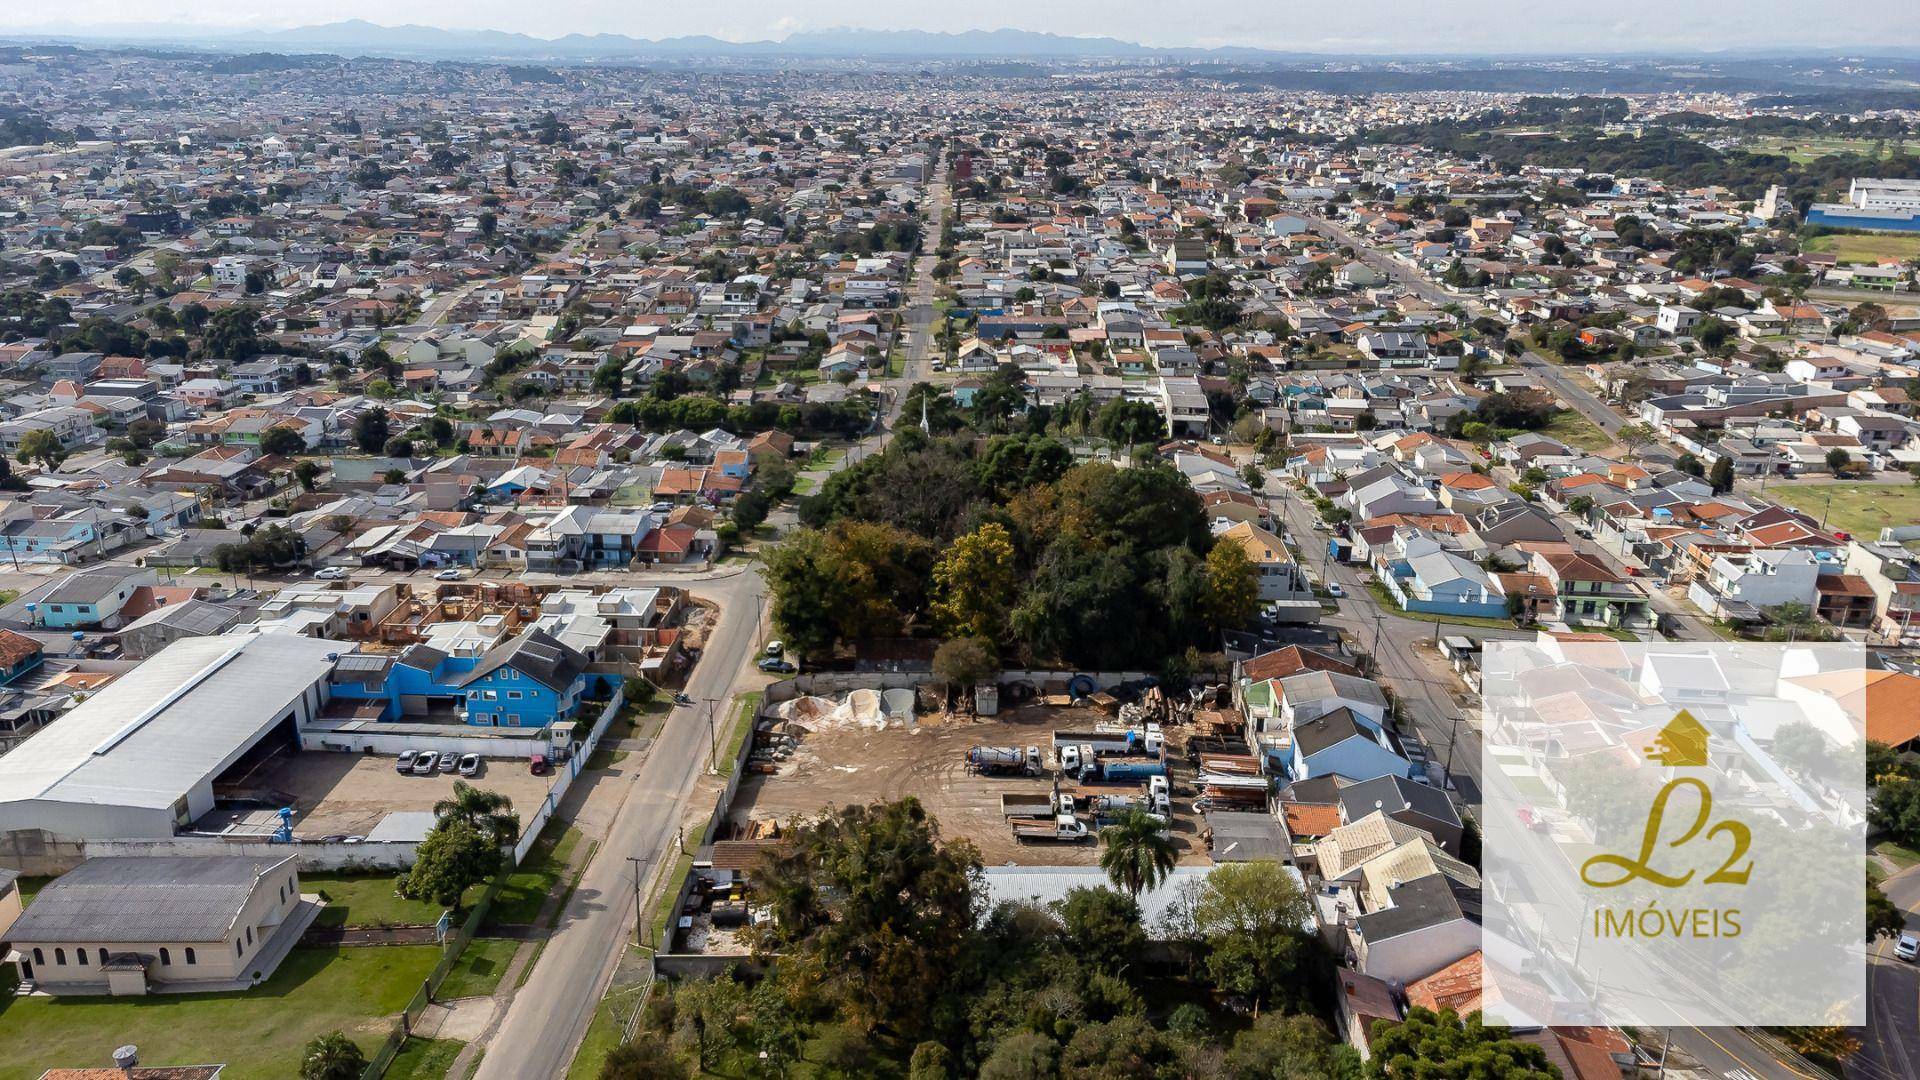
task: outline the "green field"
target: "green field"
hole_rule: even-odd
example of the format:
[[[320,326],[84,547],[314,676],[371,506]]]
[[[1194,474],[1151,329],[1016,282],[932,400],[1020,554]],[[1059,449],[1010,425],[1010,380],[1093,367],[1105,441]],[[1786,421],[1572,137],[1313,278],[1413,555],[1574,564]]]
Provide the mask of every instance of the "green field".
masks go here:
[[[489,912],[489,922],[495,924],[532,924],[545,901],[558,883],[572,852],[583,836],[577,829],[556,819],[548,824],[524,861],[510,875],[498,894]]]
[[[385,1073],[386,1080],[446,1080],[449,1071],[465,1043],[454,1039],[429,1040],[409,1037]]]
[[[1751,140],[1745,148],[1756,153],[1781,154],[1796,162],[1805,163],[1827,156],[1847,154],[1885,158],[1893,153],[1892,141],[1862,138],[1802,136],[1772,136]]]
[[[1819,520],[1824,513],[1828,528],[1849,532],[1854,537],[1875,538],[1883,527],[1908,524],[1920,520],[1920,487],[1910,483],[1826,483],[1787,482],[1768,485],[1766,495]]]
[[[1920,234],[1826,234],[1807,239],[1803,245],[1806,251],[1830,253],[1843,262],[1877,263],[1881,259],[1890,258],[1904,260],[1920,257]]]
[[[316,927],[375,927],[409,925],[433,925],[443,911],[438,904],[400,899],[394,892],[396,876],[391,874],[349,875],[333,873],[309,872],[301,875],[302,891],[323,895],[328,902],[314,922]]]
[[[441,950],[432,945],[339,949],[296,948],[267,982],[244,992],[205,994],[164,994],[135,998],[0,998],[0,1080],[34,1080],[50,1067],[108,1066],[112,1047],[137,1044],[143,1065],[226,1064],[222,1077],[232,1080],[281,1080],[298,1075],[298,1060],[308,1040],[337,1028],[355,1039],[370,1056],[387,1036],[391,1017],[403,1009],[437,961]]]

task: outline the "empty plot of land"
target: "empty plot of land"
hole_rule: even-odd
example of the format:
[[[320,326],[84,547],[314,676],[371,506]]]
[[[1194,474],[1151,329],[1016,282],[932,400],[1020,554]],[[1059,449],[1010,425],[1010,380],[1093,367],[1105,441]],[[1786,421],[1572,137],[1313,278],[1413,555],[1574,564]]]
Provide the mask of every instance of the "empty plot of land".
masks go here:
[[[275,755],[247,778],[245,787],[260,800],[282,800],[295,811],[295,835],[307,840],[329,835],[366,835],[391,812],[430,811],[436,802],[451,796],[456,774],[437,772],[430,777],[397,774],[393,756],[326,752],[300,752]],[[531,775],[525,763],[511,760],[484,761],[480,773],[467,781],[473,786],[507,795],[523,821],[530,819],[544,799],[553,777]]]
[[[1878,537],[1882,528],[1911,524],[1920,520],[1920,488],[1911,483],[1780,482],[1768,485],[1766,494],[1784,504],[1826,522],[1827,526],[1869,540]]]
[[[1052,778],[1004,777],[968,774],[964,754],[973,745],[1049,746],[1053,729],[1085,729],[1104,716],[1090,710],[1030,707],[978,722],[921,717],[913,729],[896,726],[878,730],[856,724],[822,726],[801,737],[798,751],[772,775],[750,775],[742,781],[730,818],[736,825],[755,820],[792,821],[843,806],[916,796],[938,820],[944,838],[966,838],[978,845],[985,865],[1084,865],[1098,862],[1098,843],[1021,843],[1014,840],[1002,813],[1000,798],[1003,793],[1043,794],[1051,789]],[[1182,864],[1207,862],[1192,807],[1192,773],[1178,763],[1174,764],[1174,837]],[[1117,794],[1137,791],[1137,786],[1062,783],[1062,789],[1082,794]]]
[[[1883,259],[1907,260],[1920,256],[1920,233],[1893,234],[1889,233],[1849,233],[1816,236],[1807,240],[1803,246],[1809,251],[1831,253],[1842,263],[1876,263]]]

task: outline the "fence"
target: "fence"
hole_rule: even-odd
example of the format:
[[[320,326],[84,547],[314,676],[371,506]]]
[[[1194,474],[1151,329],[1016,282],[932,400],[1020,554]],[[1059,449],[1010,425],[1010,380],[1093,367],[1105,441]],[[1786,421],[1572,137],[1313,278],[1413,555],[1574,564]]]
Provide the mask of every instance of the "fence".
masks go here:
[[[600,739],[624,704],[625,686],[617,689],[588,734],[565,764],[557,780],[549,789],[540,809],[528,824],[514,849],[514,861],[516,865],[523,861],[580,771],[597,746]]]
[[[371,1058],[361,1080],[381,1080],[410,1035],[411,1028],[432,1001],[435,994],[485,920],[499,892],[507,881],[508,871],[504,869],[486,888],[454,934],[443,942],[441,957],[395,1021],[384,1043]]]

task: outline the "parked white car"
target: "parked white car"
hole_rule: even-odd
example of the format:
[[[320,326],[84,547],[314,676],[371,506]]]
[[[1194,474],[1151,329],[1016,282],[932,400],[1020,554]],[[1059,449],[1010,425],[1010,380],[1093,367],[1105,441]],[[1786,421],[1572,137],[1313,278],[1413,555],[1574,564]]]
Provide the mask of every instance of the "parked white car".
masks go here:
[[[339,567],[325,567],[315,572],[315,578],[319,580],[342,580],[348,577],[347,569]]]

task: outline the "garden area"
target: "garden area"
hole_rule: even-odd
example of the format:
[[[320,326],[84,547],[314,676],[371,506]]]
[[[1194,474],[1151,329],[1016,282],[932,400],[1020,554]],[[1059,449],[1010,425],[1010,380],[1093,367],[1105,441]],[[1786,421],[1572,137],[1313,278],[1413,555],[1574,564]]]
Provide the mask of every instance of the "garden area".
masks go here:
[[[0,1080],[34,1080],[50,1067],[106,1067],[113,1046],[138,1045],[143,1065],[225,1064],[225,1080],[281,1080],[298,1075],[303,1050],[310,1039],[335,1030],[345,1032],[370,1056],[388,1035],[392,1017],[403,1009],[441,956],[439,947],[426,945],[341,949],[295,948],[268,981],[247,991],[200,994],[164,994],[133,998],[93,998],[8,997],[0,1001]]]

